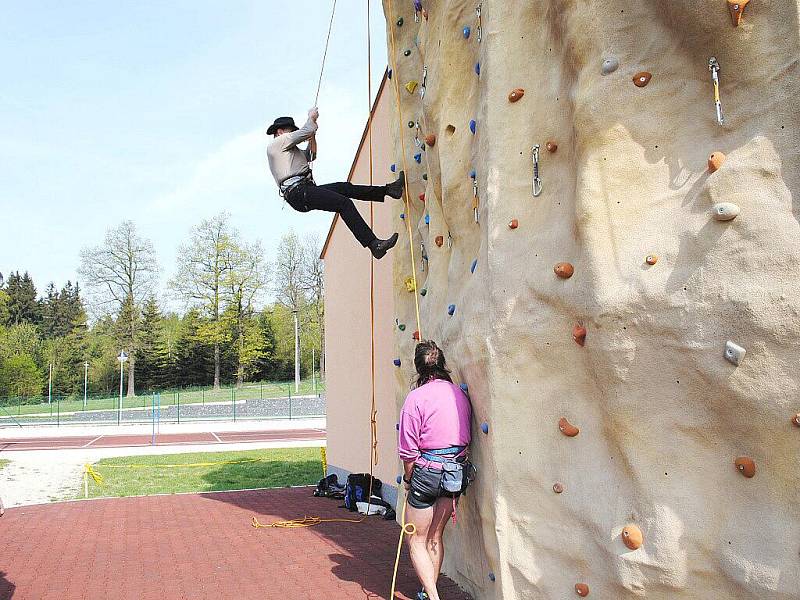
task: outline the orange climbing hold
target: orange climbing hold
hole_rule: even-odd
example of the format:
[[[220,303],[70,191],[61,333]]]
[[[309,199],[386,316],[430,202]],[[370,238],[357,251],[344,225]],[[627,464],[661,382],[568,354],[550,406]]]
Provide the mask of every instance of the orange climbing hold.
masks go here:
[[[650,81],[652,77],[651,73],[644,71],[636,74],[633,78],[634,84],[638,87],[645,87]]]
[[[576,324],[573,328],[572,335],[574,340],[579,346],[583,347],[585,344],[586,334],[587,336],[587,330],[585,326],[581,324]]]
[[[435,240],[435,244],[439,247],[441,247],[443,245],[444,241],[444,239],[442,235],[438,235],[440,236],[436,236]]]
[[[745,8],[750,0],[727,0],[729,9],[732,19],[734,26],[738,27],[740,23],[744,13]]]
[[[435,134],[429,134],[425,136],[425,142],[427,146],[432,147],[434,146],[436,142],[436,138]]]
[[[427,21],[429,16],[428,13],[427,9],[423,8],[422,10],[422,14],[426,21]]]
[[[726,155],[721,152],[717,151],[709,155],[708,164],[708,172],[713,173],[720,169],[726,159]]]
[[[575,590],[578,596],[583,597],[587,597],[589,594],[589,588],[587,584],[583,583],[575,583]]]
[[[509,93],[508,98],[509,102],[516,102],[524,96],[525,90],[521,88],[516,88]]]
[[[557,151],[558,147],[557,143],[556,142],[552,140],[547,142],[545,146],[547,150],[551,153],[555,153]]]
[[[559,429],[561,433],[568,437],[573,437],[577,436],[580,430],[569,422],[565,417],[561,417],[558,423]]]
[[[755,474],[756,470],[756,466],[752,458],[746,457],[737,457],[735,460],[735,465],[736,467],[742,475],[748,478],[752,478]]]
[[[643,543],[643,534],[637,525],[629,524],[622,531],[622,539],[625,545],[631,550],[635,550],[641,547]]]
[[[512,219],[509,223],[509,225],[508,225],[510,229],[514,229],[518,228],[518,220],[516,219]]]
[[[652,266],[656,264],[658,260],[658,256],[656,255],[648,255],[645,260],[646,264]]]
[[[565,262],[559,262],[554,267],[554,271],[557,276],[561,278],[566,279],[570,278],[574,273],[574,267],[571,263]]]
[[[419,331],[415,331],[412,335],[412,339],[418,341],[420,340],[420,336]]]
[[[564,491],[564,487],[562,483],[558,482],[555,482],[553,486],[553,490],[556,494],[560,494]]]
[[[792,422],[795,426],[800,427],[800,413],[796,414],[792,417]]]

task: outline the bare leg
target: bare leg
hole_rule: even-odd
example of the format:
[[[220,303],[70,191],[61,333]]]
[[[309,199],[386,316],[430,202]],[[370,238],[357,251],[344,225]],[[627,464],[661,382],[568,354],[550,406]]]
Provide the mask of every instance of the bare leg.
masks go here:
[[[431,600],[440,600],[436,586],[437,572],[427,548],[432,519],[434,514],[434,507],[423,509],[417,509],[408,504],[406,515],[406,521],[414,524],[416,528],[416,533],[408,538],[409,548],[412,563],[419,578],[424,588]]]
[[[430,528],[429,527],[427,548],[431,561],[434,567],[437,580],[440,573],[444,556],[443,532],[451,516],[453,508],[453,499],[448,497],[440,497],[434,506],[434,512]]]
[[[0,498],[0,517],[4,515],[4,506],[2,500],[2,498]]]

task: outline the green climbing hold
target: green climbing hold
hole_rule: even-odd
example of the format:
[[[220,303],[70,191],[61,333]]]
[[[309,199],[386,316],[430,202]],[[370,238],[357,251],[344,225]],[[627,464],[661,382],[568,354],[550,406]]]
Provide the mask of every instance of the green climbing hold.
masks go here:
[[[402,27],[404,23],[404,20],[401,16],[398,20],[397,18],[397,23],[396,21],[398,27]]]

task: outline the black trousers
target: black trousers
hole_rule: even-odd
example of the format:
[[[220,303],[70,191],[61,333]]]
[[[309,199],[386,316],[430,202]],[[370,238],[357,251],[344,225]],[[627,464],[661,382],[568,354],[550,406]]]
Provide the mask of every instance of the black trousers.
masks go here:
[[[386,193],[386,186],[370,186],[356,185],[346,182],[326,184],[318,186],[308,181],[299,185],[293,189],[284,197],[292,208],[300,212],[307,212],[313,210],[319,210],[338,213],[359,243],[366,247],[377,238],[357,210],[351,198],[365,201],[382,202]]]

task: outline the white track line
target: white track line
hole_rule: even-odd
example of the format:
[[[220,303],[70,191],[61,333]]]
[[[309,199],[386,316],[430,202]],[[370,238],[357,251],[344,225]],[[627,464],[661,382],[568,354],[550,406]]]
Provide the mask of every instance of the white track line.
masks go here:
[[[84,448],[85,448],[89,446],[95,442],[105,436],[101,435],[99,436],[98,436],[81,447]]]
[[[212,431],[213,432],[208,432],[218,441],[216,442],[222,443],[222,440]]]

